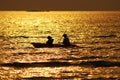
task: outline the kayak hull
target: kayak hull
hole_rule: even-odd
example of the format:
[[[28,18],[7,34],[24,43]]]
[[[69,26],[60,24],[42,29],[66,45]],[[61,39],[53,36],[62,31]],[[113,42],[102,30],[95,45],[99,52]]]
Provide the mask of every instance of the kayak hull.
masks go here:
[[[78,47],[75,45],[65,46],[61,44],[59,44],[47,45],[43,43],[31,43],[35,48],[39,48],[50,47]]]

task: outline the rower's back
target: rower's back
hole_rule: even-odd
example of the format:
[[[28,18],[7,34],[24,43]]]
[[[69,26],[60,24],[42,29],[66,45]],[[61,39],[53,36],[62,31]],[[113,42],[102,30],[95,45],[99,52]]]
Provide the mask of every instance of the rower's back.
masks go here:
[[[51,36],[46,37],[48,38],[48,42],[47,40],[46,45],[51,46],[53,45],[54,38],[53,40]]]
[[[70,46],[71,45],[68,37],[67,34],[63,34],[64,39],[63,40],[63,45],[66,46]]]

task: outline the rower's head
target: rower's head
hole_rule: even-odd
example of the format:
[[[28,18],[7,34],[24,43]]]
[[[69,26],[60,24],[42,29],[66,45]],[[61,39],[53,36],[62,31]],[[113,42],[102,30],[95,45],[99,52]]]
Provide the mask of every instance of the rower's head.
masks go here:
[[[67,34],[63,34],[63,37],[67,37]]]
[[[52,37],[50,36],[46,37],[49,39],[52,39]]]

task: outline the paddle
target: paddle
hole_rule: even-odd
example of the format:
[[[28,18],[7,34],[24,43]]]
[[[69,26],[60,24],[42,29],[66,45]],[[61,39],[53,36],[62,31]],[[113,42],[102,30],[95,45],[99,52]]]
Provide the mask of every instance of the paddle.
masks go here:
[[[62,41],[63,35],[64,34],[66,34],[67,30],[65,30],[61,37],[57,40],[58,44],[62,44],[61,39]]]

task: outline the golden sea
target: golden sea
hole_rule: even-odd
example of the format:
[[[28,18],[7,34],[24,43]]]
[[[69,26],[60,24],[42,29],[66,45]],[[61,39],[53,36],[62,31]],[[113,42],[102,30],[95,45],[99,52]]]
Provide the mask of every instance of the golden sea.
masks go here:
[[[116,79],[116,80],[120,79],[120,11],[50,11],[46,12],[18,11],[0,11],[0,80],[102,80],[112,80]],[[62,42],[62,36],[65,32],[67,34],[69,38],[71,43],[76,45],[79,47],[53,47],[35,48],[31,43],[33,42],[46,43],[47,39],[47,36],[51,36],[54,40],[54,44],[58,44]]]

